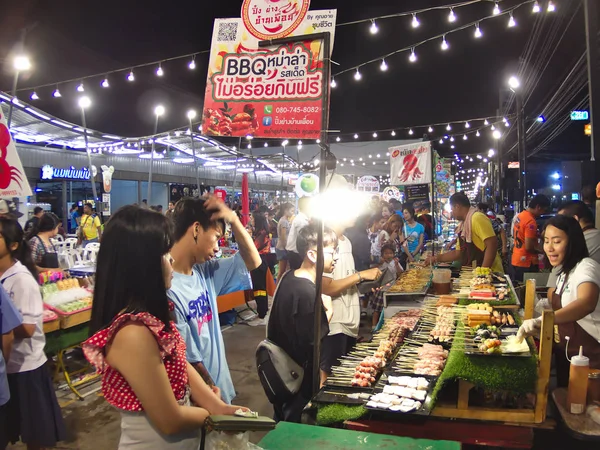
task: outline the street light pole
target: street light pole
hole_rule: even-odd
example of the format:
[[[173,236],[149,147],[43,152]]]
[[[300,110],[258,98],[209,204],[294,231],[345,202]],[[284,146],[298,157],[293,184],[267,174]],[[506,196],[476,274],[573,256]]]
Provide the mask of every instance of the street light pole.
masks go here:
[[[519,200],[521,212],[526,207],[527,199],[527,191],[525,175],[526,171],[526,152],[525,119],[522,95],[520,88],[520,81],[514,75],[508,80],[508,84],[511,90],[515,93],[517,114],[517,135],[519,167],[519,179],[520,198]]]
[[[23,55],[20,55],[14,58],[13,64],[15,71],[12,87],[11,94],[12,98],[9,104],[9,109],[7,119],[7,126],[10,130],[12,120],[13,108],[13,102],[15,101],[16,97],[18,83],[20,72],[28,70],[31,68],[31,64],[29,58]]]
[[[163,115],[165,111],[163,105],[157,105],[154,111],[155,115],[155,124],[154,131],[152,139],[151,153],[149,175],[148,182],[147,197],[147,201],[151,203],[152,187],[153,167],[155,151],[155,144],[156,136],[158,128],[159,117]]]
[[[187,114],[189,121],[190,136],[192,153],[194,161],[195,172],[196,178],[197,183],[198,195],[200,195],[200,180],[199,175],[198,162],[196,156],[194,141],[193,134],[192,121],[196,116],[196,110],[190,110]]]
[[[86,120],[85,109],[91,107],[91,101],[88,97],[84,96],[79,99],[79,105],[81,113],[82,126],[84,130],[84,139],[86,152],[88,160],[88,168],[90,175],[90,179],[92,186],[92,192],[94,201],[98,203],[97,211],[99,212],[102,210],[99,206],[100,202],[97,193],[96,185],[92,167],[91,153],[88,144],[88,134]]]

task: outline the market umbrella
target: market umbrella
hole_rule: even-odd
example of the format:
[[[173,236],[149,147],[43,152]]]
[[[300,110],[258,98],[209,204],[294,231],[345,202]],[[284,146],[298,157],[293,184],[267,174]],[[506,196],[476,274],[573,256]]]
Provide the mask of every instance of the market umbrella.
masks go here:
[[[248,173],[243,173],[242,180],[241,190],[242,204],[242,224],[245,226],[249,223],[249,196],[248,177]]]

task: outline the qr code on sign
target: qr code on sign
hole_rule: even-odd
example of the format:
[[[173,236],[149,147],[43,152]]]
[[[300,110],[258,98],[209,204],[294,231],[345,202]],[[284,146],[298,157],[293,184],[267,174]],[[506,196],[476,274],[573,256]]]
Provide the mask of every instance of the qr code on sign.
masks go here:
[[[237,31],[238,23],[220,23],[218,28],[217,41],[222,42],[229,42],[237,40]]]

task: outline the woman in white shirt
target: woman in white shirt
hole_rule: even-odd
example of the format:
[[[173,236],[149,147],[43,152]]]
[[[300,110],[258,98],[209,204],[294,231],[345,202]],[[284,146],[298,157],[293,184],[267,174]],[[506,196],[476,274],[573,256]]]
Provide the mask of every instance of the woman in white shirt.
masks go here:
[[[568,353],[570,357],[578,353],[579,347],[583,346],[583,354],[590,358],[590,368],[600,369],[600,264],[589,257],[583,232],[578,222],[574,218],[558,215],[546,221],[544,232],[544,250],[552,266],[559,268],[556,287],[549,290],[548,295],[555,313],[555,323],[558,327],[560,342],[555,346],[558,386],[567,386],[569,376],[569,363],[565,356],[566,336],[569,336]],[[541,326],[541,318],[525,320],[519,331],[519,337],[532,333]]]
[[[37,270],[32,260],[30,250],[21,227],[15,220],[5,217],[0,217],[0,282],[23,317],[23,323],[13,331],[15,337],[10,357],[7,362],[7,370],[10,392],[7,415],[9,439],[14,443],[20,439],[30,449],[54,447],[57,441],[66,440],[65,427],[50,374],[46,364],[47,359],[44,352],[45,338],[43,331],[43,303],[39,286],[36,280]]]

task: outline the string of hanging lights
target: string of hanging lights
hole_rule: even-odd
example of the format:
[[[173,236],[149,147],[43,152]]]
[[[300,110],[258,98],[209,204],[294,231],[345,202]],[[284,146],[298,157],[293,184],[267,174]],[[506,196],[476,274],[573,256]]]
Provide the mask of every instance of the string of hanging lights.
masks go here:
[[[37,91],[44,88],[54,88],[51,95],[55,98],[63,97],[59,87],[75,82],[77,92],[83,92],[88,88],[97,84],[106,89],[110,87],[109,75],[113,80],[120,76],[132,84],[136,79],[135,72],[142,68],[155,67],[154,73],[156,77],[160,78],[164,77],[167,71],[162,67],[167,63],[175,61],[185,60],[189,70],[193,71],[197,68],[196,59],[199,55],[209,54],[210,50],[199,51],[134,65],[130,65],[112,70],[79,77],[21,88],[17,92],[30,91],[30,100],[37,100],[41,98]],[[410,51],[409,61],[416,62],[416,48],[431,40],[442,38],[442,50],[450,48],[445,36],[469,27],[475,25],[475,38],[481,37],[482,33],[479,27],[479,22],[501,15],[510,14],[509,27],[516,26],[512,12],[524,5],[533,3],[532,13],[537,13],[541,11],[540,3],[535,0],[529,0],[501,12],[500,8],[501,0],[495,2],[492,16],[487,16],[477,21],[449,31],[441,35],[419,42],[407,48],[400,49],[389,54],[339,72],[336,76],[345,72],[356,69],[376,61],[381,61],[380,69],[386,72],[388,68],[385,58],[406,51]],[[377,34],[379,30],[378,21],[395,18],[411,17],[411,27],[417,29],[421,24],[419,16],[427,12],[439,10],[449,10],[448,20],[451,24],[457,21],[457,10],[477,3],[490,2],[490,0],[471,0],[449,4],[424,8],[392,14],[384,15],[337,24],[336,27],[340,27],[365,23],[370,23],[369,32],[373,35]],[[548,1],[546,11],[553,12],[556,8],[552,1]],[[355,78],[359,81],[363,76],[357,71]],[[332,88],[336,85],[335,78],[332,78]]]

